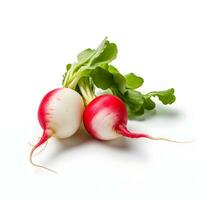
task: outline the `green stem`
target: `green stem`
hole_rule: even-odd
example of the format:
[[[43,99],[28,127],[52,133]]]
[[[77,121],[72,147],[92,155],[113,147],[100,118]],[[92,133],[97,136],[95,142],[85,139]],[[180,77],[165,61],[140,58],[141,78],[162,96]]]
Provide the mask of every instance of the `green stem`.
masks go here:
[[[92,88],[92,84],[90,82],[88,77],[85,77],[81,79],[78,84],[79,87],[83,97],[86,105],[87,105],[96,97],[94,92]]]
[[[72,88],[70,89],[75,89],[80,79],[83,75],[82,74],[87,67],[88,66],[81,66],[75,63],[70,69],[69,72],[68,70],[64,80],[63,85],[63,87]]]
[[[76,86],[77,86],[79,79],[78,78],[74,78],[67,86],[64,86],[72,89],[75,90]]]
[[[67,72],[67,73],[63,82],[63,87],[70,88],[74,90],[76,90],[77,84],[80,90],[79,93],[81,93],[82,96],[84,100],[86,105],[90,102],[96,97],[93,88],[93,84],[90,79],[89,77],[82,77],[82,71],[84,71],[86,66],[81,66],[80,64],[74,63],[71,67]]]
[[[68,87],[68,83],[72,75],[73,69],[75,64],[72,64],[71,68],[67,71],[64,79],[63,84],[64,87]]]

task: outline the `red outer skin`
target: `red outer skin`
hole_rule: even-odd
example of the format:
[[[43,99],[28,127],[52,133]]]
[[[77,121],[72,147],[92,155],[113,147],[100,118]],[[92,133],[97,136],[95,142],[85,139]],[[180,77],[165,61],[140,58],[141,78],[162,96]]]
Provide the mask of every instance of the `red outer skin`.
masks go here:
[[[48,130],[47,125],[48,121],[47,117],[49,113],[48,112],[47,108],[48,104],[51,99],[56,93],[62,89],[63,88],[57,88],[47,93],[43,98],[39,106],[38,113],[38,119],[40,124],[44,131],[42,136],[38,142],[33,148],[31,152],[31,157],[36,148],[37,148],[48,140],[49,137],[51,137],[52,131],[53,130]]]
[[[46,142],[49,138],[49,134],[44,130],[43,134],[38,143],[33,147],[32,152],[36,149],[41,145]]]
[[[113,95],[109,94],[105,94],[97,97],[89,103],[87,107],[85,109],[83,115],[83,122],[86,129],[88,133],[97,139],[102,140],[102,135],[100,139],[99,137],[95,130],[92,126],[92,120],[95,115],[101,111],[105,107],[110,110],[110,113],[113,113],[116,118],[115,124],[113,128],[116,132],[117,135],[117,133],[123,136],[131,138],[140,138],[142,137],[149,138],[148,134],[130,132],[126,127],[128,118],[127,111],[127,110],[124,104],[121,99]]]
[[[49,100],[50,102],[51,97],[53,97],[55,93],[62,89],[63,88],[57,88],[53,90],[52,90],[45,95],[42,100],[39,106],[38,113],[38,119],[40,124],[43,129],[46,129],[46,124],[47,120],[46,117],[48,114],[48,112],[46,108],[48,104]]]
[[[57,88],[47,93],[43,98],[39,106],[38,113],[38,119],[40,124],[44,131],[42,136],[36,145],[34,145],[31,151],[29,156],[30,162],[33,165],[37,167],[40,167],[49,170],[53,172],[55,172],[55,171],[40,165],[36,164],[32,161],[33,154],[35,150],[49,139],[53,134],[53,130],[48,127],[48,115],[50,114],[48,109],[47,108],[48,105],[51,99],[52,98],[53,98],[56,93],[62,89],[63,88]]]
[[[91,101],[85,109],[83,115],[83,122],[85,127],[89,134],[90,134],[97,139],[99,139],[101,140],[96,132],[92,127],[92,125],[91,123],[93,118],[97,113],[101,112],[102,109],[106,107],[106,108],[110,110],[111,113],[114,113],[120,117],[117,117],[116,126],[120,124],[126,125],[127,123],[127,111],[125,106],[121,100],[117,97],[110,94],[104,94],[106,95],[101,95],[97,97],[92,101]]]

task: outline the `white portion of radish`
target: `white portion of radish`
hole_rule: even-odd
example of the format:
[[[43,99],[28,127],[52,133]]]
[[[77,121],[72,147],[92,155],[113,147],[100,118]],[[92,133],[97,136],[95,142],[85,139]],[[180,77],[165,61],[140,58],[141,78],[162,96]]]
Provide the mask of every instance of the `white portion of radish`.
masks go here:
[[[82,115],[84,108],[84,104],[82,99],[80,95],[75,91],[71,89],[67,88],[63,88],[54,94],[54,95],[49,102],[46,109],[47,109],[48,113],[49,113],[47,117],[48,121],[47,126],[48,127],[53,130],[55,134],[54,136],[58,138],[65,138],[69,137],[75,133],[79,128],[82,120]]]
[[[117,118],[114,113],[113,113],[108,109],[104,109],[100,111],[102,112],[97,113],[92,120],[92,127],[94,131],[95,129],[95,134],[97,134],[98,138],[100,139],[107,140],[111,140],[120,137],[120,135],[116,133],[116,132],[113,128],[113,127],[116,123],[116,118]]]

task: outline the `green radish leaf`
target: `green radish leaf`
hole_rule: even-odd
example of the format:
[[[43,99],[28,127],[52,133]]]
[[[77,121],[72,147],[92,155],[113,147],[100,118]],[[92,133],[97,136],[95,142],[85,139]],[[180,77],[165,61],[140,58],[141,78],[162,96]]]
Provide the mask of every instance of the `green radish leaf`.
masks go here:
[[[100,66],[102,67],[95,67],[94,65],[91,75],[95,84],[98,88],[105,89],[107,89],[109,87],[114,87],[118,90],[123,94],[125,92],[126,86],[126,82],[125,78],[121,74],[117,72],[116,74],[115,72],[113,73],[109,72],[108,70],[110,66],[107,65],[109,64],[104,64]],[[104,83],[107,81],[109,83]]]
[[[67,63],[66,68],[68,72],[70,68],[71,68],[72,64],[68,64]]]
[[[125,102],[128,112],[129,118],[134,118],[135,116],[144,114],[144,109],[149,110],[153,110],[156,106],[156,105],[151,98],[152,97],[158,97],[161,102],[166,105],[167,104],[171,104],[175,101],[174,90],[172,87],[171,89],[160,91],[151,92],[145,95],[143,95],[139,92],[135,90],[127,89],[127,91],[125,94]]]
[[[126,75],[125,74],[126,82],[126,87],[131,89],[135,89],[138,88],[143,85],[144,80],[142,80],[144,79],[140,77],[135,75],[136,74],[130,73]]]
[[[96,59],[99,55],[100,57],[100,55],[104,50],[106,46],[107,42],[107,37],[104,38],[104,39],[97,48],[94,53],[91,59],[90,60],[89,64],[90,66],[94,59]]]
[[[124,76],[119,73],[112,73],[113,77],[113,81],[118,90],[119,90],[123,95],[126,89],[126,81],[124,77]]]
[[[107,67],[108,72],[110,72],[113,76],[113,83],[114,83],[113,87],[114,87],[118,90],[119,90],[123,95],[126,89],[126,81],[124,77],[117,69],[117,68],[111,65],[108,65],[107,63],[108,69]]]
[[[91,74],[92,79],[95,85],[99,88],[100,88],[104,90],[110,88],[113,83],[113,78],[112,74],[109,73],[109,72],[102,68],[98,67],[94,69]]]
[[[174,94],[174,92],[175,92],[173,88],[170,88],[170,89],[162,91],[157,91],[151,92],[145,95],[144,96],[146,100],[147,98],[147,100],[151,98],[152,97],[158,97],[159,99],[164,105],[171,104],[174,102],[175,102],[176,98]]]
[[[108,42],[110,41],[104,40],[101,44],[97,49],[95,54],[92,57],[89,63],[89,65],[94,66],[92,65],[100,66],[98,65],[109,63],[116,58],[118,50],[117,51],[117,47],[116,44],[112,43]]]
[[[145,99],[144,102],[144,107],[146,110],[150,110],[154,109],[156,105],[155,104],[150,98],[143,98]]]
[[[139,109],[139,106],[137,111],[134,111],[134,109],[128,105],[126,105],[126,106],[128,113],[128,117],[129,119],[133,119],[144,114],[144,110],[145,111],[143,106],[142,105]]]
[[[98,65],[104,63],[109,63],[116,58],[117,54],[117,46],[113,43],[108,43],[106,47],[102,53],[95,59],[93,61],[91,64],[92,65]]]
[[[126,91],[124,96],[125,98],[125,102],[127,106],[129,111],[133,113],[137,113],[142,108],[144,103],[144,99],[141,93],[137,91],[129,89],[126,90],[128,91]]]
[[[119,73],[118,69],[115,67],[111,65],[108,66],[108,71],[112,73]]]
[[[82,52],[77,55],[77,59],[79,64],[83,64],[87,62],[88,60],[89,62],[89,60],[92,56],[93,54],[94,56],[95,50],[93,49],[88,48],[88,49],[83,50]]]
[[[139,116],[144,114],[144,110],[145,111],[143,106],[141,106],[141,108],[133,114],[136,116]]]
[[[108,71],[109,65],[106,63],[102,64],[101,63],[98,67],[100,67]],[[93,66],[91,67],[95,68],[98,66]]]

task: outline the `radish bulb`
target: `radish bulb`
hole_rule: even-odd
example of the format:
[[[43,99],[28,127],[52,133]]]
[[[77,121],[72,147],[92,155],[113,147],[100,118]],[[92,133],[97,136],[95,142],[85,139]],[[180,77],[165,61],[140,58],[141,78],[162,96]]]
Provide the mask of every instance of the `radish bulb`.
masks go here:
[[[32,157],[35,150],[43,144],[51,137],[59,138],[60,139],[67,138],[73,135],[79,128],[82,120],[82,116],[84,108],[84,104],[81,96],[75,91],[71,89],[67,88],[58,88],[51,91],[45,95],[40,104],[38,112],[38,119],[41,126],[43,130],[43,134],[39,141],[32,149],[30,155],[30,162],[35,166],[44,168],[53,171],[43,166],[36,164],[32,161]]]
[[[88,104],[84,111],[83,116],[83,122],[87,132],[95,138],[101,140],[112,140],[117,138],[121,136],[124,136],[130,138],[145,138],[157,140],[163,140],[175,142],[179,142],[180,141],[175,141],[167,138],[155,137],[142,133],[138,133],[130,132],[127,128],[127,120],[128,120],[126,107],[125,106],[121,99],[113,95],[109,94],[105,94],[97,97]]]

